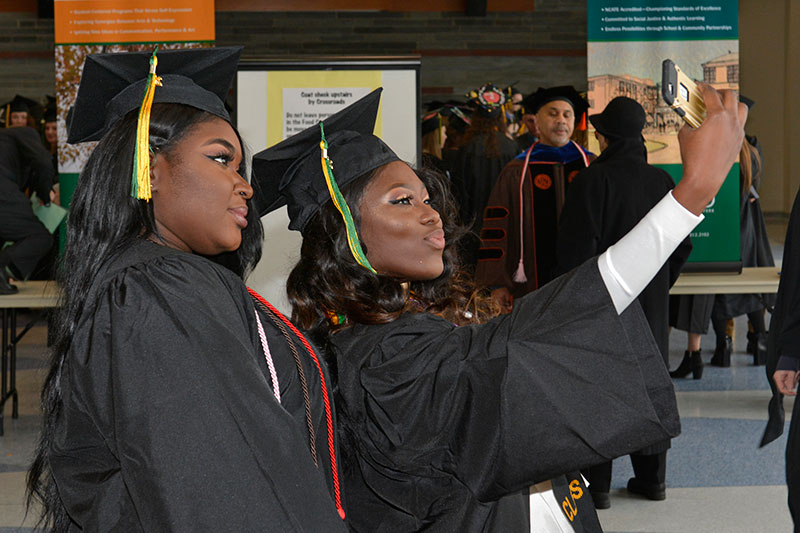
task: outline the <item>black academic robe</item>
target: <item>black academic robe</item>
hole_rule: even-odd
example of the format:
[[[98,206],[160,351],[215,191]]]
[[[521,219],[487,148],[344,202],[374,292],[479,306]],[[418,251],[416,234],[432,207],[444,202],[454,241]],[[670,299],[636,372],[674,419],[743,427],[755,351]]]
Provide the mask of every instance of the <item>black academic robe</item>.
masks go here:
[[[60,496],[77,530],[105,531],[345,531],[329,489],[331,474],[318,371],[297,337],[293,336],[309,386],[312,424],[315,428],[318,467],[314,464],[296,365],[285,337],[264,312],[260,316],[280,382],[281,404],[276,400],[258,332],[254,302],[243,283],[232,272],[201,257],[140,240],[98,274],[74,335],[62,374],[63,406],[48,456]]]
[[[0,244],[8,240],[15,243],[3,252],[14,268],[17,276],[24,279],[33,272],[40,259],[48,252],[52,243],[52,236],[33,213],[30,200],[24,192],[29,189],[44,201],[49,202],[49,194],[54,181],[54,172],[51,164],[50,155],[42,145],[36,130],[26,127],[0,128]]]
[[[471,226],[471,233],[462,240],[461,258],[463,263],[469,269],[474,269],[480,244],[479,238],[482,222],[483,211],[501,171],[519,152],[516,143],[500,132],[494,132],[499,152],[495,157],[488,157],[485,150],[485,138],[476,136],[459,149],[451,174],[452,184],[452,191],[459,205],[459,213],[462,224]]]
[[[773,314],[771,319],[768,341],[768,358],[766,366],[766,373],[772,389],[773,396],[769,404],[769,420],[760,445],[763,446],[782,435],[784,427],[783,395],[776,388],[772,376],[776,369],[779,358],[800,359],[800,240],[800,191],[795,198],[788,225],[784,246],[780,281]],[[789,506],[796,528],[800,525],[800,395],[795,398],[786,451],[786,474]],[[800,369],[800,362],[796,362],[793,366]]]
[[[549,158],[551,151],[559,152],[559,148],[550,147],[545,153],[548,160],[540,160],[537,154],[532,154],[523,180],[524,159],[520,155],[504,167],[487,202],[480,236],[481,240],[475,276],[476,282],[481,286],[492,288],[505,287],[517,298],[540,287],[554,278],[556,274],[556,240],[558,220],[569,184],[594,156],[585,152],[586,160],[582,157],[572,158],[566,162],[554,161]],[[577,153],[576,145],[569,144],[570,154]]]
[[[639,139],[622,139],[612,144],[587,168],[579,172],[569,187],[559,222],[556,248],[559,274],[579,265],[592,256],[599,255],[625,235],[675,186],[671,176],[661,169],[648,165],[644,145]],[[673,253],[638,298],[664,360],[668,364],[669,310],[669,289],[676,280],[691,251],[691,240],[687,237]]]
[[[516,302],[513,311],[481,325],[458,326],[429,313],[408,313],[384,325],[355,325],[332,336],[330,350],[338,365],[337,413],[342,433],[343,476],[351,526],[358,532],[443,531],[528,531],[526,518],[515,520],[524,510],[505,499],[536,483],[631,452],[678,434],[681,429],[672,384],[640,308],[635,302],[621,315],[617,315],[594,259]],[[514,530],[504,526],[510,523],[523,524]]]

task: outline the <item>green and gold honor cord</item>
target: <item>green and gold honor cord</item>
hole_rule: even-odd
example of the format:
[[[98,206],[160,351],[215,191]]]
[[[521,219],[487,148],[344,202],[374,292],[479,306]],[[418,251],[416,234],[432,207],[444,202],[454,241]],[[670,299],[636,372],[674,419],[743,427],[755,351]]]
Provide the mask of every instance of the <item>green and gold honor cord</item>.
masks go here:
[[[333,164],[327,155],[328,145],[325,136],[323,124],[320,121],[321,139],[320,145],[322,169],[331,198],[342,217],[346,226],[348,244],[351,252],[358,264],[374,273],[377,273],[367,259],[362,249],[352,216],[349,207],[339,189],[333,174]]]

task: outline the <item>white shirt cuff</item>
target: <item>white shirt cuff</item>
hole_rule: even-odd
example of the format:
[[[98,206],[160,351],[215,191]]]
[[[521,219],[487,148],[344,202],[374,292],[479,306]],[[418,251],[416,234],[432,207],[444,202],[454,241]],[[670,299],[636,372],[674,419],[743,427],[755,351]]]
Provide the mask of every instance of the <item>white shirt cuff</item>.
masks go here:
[[[598,257],[598,266],[602,278],[618,313],[622,313],[654,277],[677,247],[704,218],[703,214],[696,216],[674,199],[671,190],[640,222],[616,243]]]

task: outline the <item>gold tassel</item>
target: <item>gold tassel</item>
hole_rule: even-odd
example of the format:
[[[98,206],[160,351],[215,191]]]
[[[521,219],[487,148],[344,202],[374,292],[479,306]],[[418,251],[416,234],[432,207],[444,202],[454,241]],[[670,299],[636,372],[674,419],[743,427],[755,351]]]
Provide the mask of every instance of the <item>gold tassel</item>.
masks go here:
[[[148,77],[146,91],[140,109],[138,119],[131,194],[132,197],[148,201],[151,197],[150,170],[150,156],[149,135],[150,115],[156,86],[162,86],[162,79],[156,75],[157,59],[157,46],[150,59],[150,71]]]

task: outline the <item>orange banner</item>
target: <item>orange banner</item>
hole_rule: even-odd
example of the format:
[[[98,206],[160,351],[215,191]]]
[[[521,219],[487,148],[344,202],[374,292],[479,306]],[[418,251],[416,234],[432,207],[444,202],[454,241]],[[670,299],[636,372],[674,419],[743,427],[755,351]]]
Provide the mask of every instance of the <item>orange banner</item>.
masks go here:
[[[54,0],[55,44],[123,43],[213,41],[215,36],[214,0]]]

